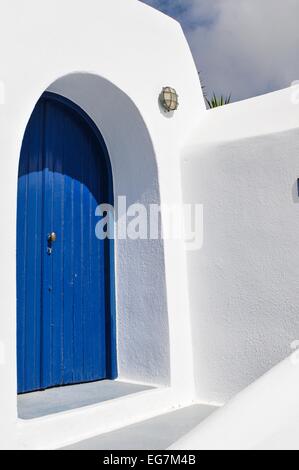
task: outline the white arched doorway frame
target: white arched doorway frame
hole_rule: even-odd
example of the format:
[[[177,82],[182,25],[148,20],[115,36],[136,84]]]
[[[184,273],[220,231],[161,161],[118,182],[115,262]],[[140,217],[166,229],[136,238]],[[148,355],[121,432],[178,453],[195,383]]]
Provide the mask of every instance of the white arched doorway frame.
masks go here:
[[[169,334],[163,240],[121,240],[115,239],[116,324],[118,377],[122,379],[159,386],[170,385]],[[97,126],[105,141],[111,162],[115,205],[119,197],[127,197],[127,206],[140,203],[147,207],[151,204],[160,204],[160,197],[157,165],[154,151],[150,137],[139,111],[129,97],[109,81],[95,75],[84,73],[74,73],[61,78],[54,82],[47,90],[66,97],[83,109]]]

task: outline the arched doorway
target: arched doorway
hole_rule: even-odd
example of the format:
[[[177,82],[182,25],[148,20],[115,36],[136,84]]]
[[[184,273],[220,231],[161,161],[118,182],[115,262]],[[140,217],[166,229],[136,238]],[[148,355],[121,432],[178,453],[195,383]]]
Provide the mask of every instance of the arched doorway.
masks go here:
[[[83,110],[69,100],[54,93],[44,93],[38,102],[32,114],[25,133],[20,157],[18,189],[17,242],[17,326],[18,392],[22,393],[62,385],[86,382],[116,377],[113,241],[109,240],[98,240],[95,235],[96,218],[95,209],[101,203],[113,204],[112,175],[108,153],[104,142],[97,128]]]

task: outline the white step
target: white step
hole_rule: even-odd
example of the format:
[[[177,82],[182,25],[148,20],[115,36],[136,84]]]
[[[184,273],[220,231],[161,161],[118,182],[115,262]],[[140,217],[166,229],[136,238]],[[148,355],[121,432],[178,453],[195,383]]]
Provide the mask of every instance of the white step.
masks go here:
[[[205,405],[194,405],[189,407],[179,409],[133,425],[77,443],[67,447],[63,450],[161,450],[166,449],[177,440],[190,431],[213,412],[217,407]]]
[[[81,408],[95,404],[103,403],[104,402],[140,392],[153,389],[154,388],[148,386],[117,381],[104,380],[97,382],[59,387],[46,390],[29,393],[18,396],[18,414],[20,419],[32,419]]]

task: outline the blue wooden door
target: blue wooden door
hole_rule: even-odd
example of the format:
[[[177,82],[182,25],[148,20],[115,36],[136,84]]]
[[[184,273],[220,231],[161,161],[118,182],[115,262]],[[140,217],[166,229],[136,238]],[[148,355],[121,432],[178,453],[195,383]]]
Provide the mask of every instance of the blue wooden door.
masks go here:
[[[100,203],[111,203],[112,193],[111,171],[104,144],[86,115],[73,104],[53,94],[47,93],[39,100],[29,121],[23,141],[19,167],[17,231],[17,335],[18,389],[20,393],[68,384],[78,383],[116,377],[115,364],[113,309],[113,269],[111,241],[97,240],[95,234],[96,219],[95,210]]]

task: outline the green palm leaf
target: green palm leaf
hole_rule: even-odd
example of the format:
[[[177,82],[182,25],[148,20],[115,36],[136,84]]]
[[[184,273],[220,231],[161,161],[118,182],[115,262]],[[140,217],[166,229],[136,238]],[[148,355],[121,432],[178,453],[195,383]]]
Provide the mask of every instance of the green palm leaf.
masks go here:
[[[206,97],[205,97],[207,104],[210,109],[222,106],[230,103],[231,101],[231,94],[225,97],[224,95],[216,96],[216,95],[214,92],[211,99],[209,99]]]

